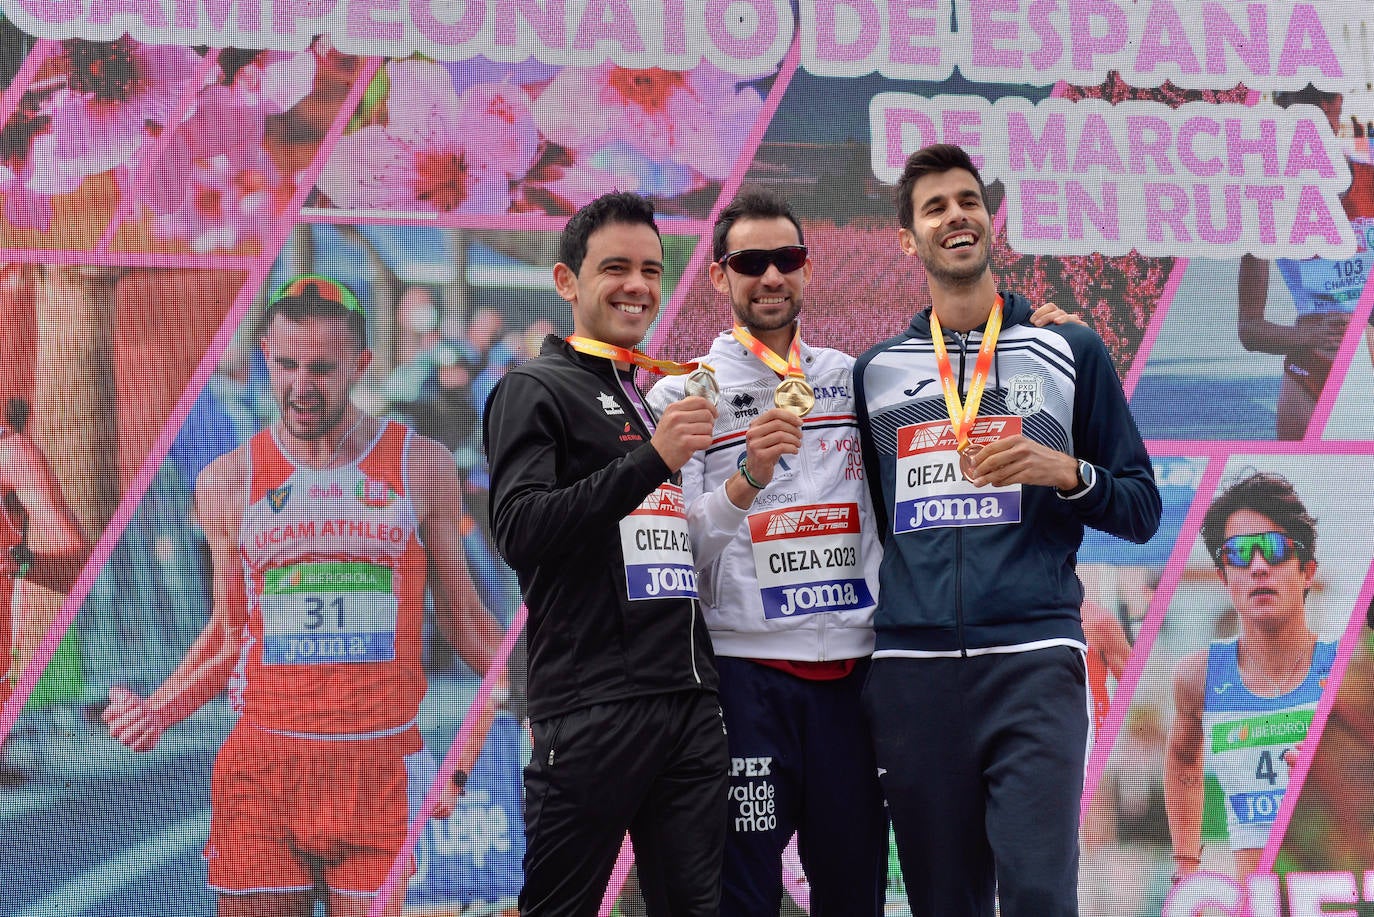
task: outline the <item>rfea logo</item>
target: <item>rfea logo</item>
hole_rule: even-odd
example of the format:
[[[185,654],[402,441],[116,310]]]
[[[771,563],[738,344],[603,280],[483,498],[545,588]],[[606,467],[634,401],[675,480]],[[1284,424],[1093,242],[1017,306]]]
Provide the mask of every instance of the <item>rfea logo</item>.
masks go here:
[[[766,534],[770,536],[792,534],[800,537],[823,534],[836,531],[849,531],[852,527],[852,505],[832,505],[780,511],[773,514],[767,523]]]

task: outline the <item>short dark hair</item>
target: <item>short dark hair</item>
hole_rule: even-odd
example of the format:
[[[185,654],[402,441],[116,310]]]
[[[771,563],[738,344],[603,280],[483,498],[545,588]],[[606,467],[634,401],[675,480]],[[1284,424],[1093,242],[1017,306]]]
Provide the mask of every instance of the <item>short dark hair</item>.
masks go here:
[[[1314,560],[1316,544],[1316,520],[1311,516],[1290,481],[1280,475],[1255,471],[1231,484],[1212,502],[1205,514],[1201,532],[1206,549],[1218,568],[1222,567],[1218,552],[1224,540],[1227,521],[1237,512],[1249,510],[1262,514],[1298,543],[1297,555],[1302,562]]]
[[[718,261],[729,252],[727,238],[730,230],[740,219],[763,219],[784,218],[790,221],[796,229],[799,244],[804,244],[804,236],[801,224],[785,198],[773,191],[756,186],[746,186],[741,188],[729,205],[716,218],[713,231],[713,260]]]
[[[898,183],[895,200],[900,227],[910,230],[914,229],[914,204],[912,200],[912,190],[919,179],[928,174],[939,174],[957,169],[962,169],[971,173],[976,180],[985,207],[988,199],[986,185],[968,153],[960,147],[950,144],[934,144],[919,149],[908,157]]]
[[[605,194],[580,208],[569,220],[562,231],[559,244],[558,261],[572,270],[574,274],[579,273],[586,254],[588,240],[593,233],[607,224],[618,223],[648,225],[661,238],[661,234],[655,221],[653,204],[645,198],[633,193],[616,191]]]
[[[287,282],[276,295],[270,299],[261,326],[266,331],[276,316],[280,315],[287,320],[298,323],[310,318],[343,319],[360,350],[367,348],[367,317],[354,290],[339,281],[320,275],[305,275]],[[324,284],[331,284],[343,290],[357,304],[357,308],[353,308],[321,292]],[[298,292],[284,296],[280,293],[292,286],[298,287]]]

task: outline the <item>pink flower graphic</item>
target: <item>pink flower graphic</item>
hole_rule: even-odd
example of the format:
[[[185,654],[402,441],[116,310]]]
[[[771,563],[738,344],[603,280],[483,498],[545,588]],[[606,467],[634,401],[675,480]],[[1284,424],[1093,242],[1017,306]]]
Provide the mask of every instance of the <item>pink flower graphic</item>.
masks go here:
[[[166,127],[194,77],[203,59],[190,48],[178,46],[143,46],[126,37],[111,42],[99,43],[76,40],[64,41],[62,54],[66,72],[66,85],[54,94],[51,105],[52,126],[50,143],[34,149],[35,176],[29,188],[40,193],[55,194],[74,190],[83,179],[129,162],[149,137]]]
[[[562,70],[542,92],[533,109],[535,122],[547,140],[573,150],[579,159],[595,159],[599,170],[610,173],[643,171],[644,163],[654,163],[663,174],[654,176],[665,186],[647,188],[648,193],[669,197],[728,177],[764,102],[753,87],[741,87],[737,78],[705,63],[685,73],[654,68],[637,70],[606,64],[591,69],[571,68]]]
[[[203,253],[234,248],[242,241],[261,239],[270,234],[275,220],[281,210],[279,175],[269,156],[259,147],[234,156],[222,154],[193,162],[189,172],[181,177],[187,189],[182,204],[175,210],[158,214],[155,219],[155,229],[161,236],[185,239],[196,252]]]
[[[470,88],[459,98],[464,121],[469,131],[477,131],[486,138],[485,148],[492,161],[512,179],[518,179],[528,172],[538,156],[541,139],[533,121],[530,96],[520,87],[507,83],[483,83]]]
[[[154,228],[160,236],[184,239],[200,253],[232,248],[245,239],[263,238],[281,210],[281,182],[279,171],[263,146],[266,116],[261,106],[245,104],[241,95],[229,87],[213,86],[204,92],[193,114],[133,182],[130,192],[154,215]]]
[[[288,111],[306,97],[313,88],[319,60],[314,48],[300,52],[288,52],[270,51],[258,53],[232,75],[232,86],[244,104],[262,108],[265,112],[274,114]]]
[[[49,132],[51,118],[38,112],[31,97],[26,97],[13,115],[0,131],[0,192],[4,198],[4,217],[13,227],[24,229],[37,229],[45,233],[50,229],[53,217],[53,211],[47,195],[34,192],[27,186],[33,177],[33,167],[30,156],[32,145]]]
[[[322,173],[318,186],[339,208],[372,208],[442,213],[502,213],[510,207],[512,178],[525,174],[538,143],[521,90],[510,86],[474,87],[460,99],[445,68],[417,59],[388,63],[385,73],[390,83],[387,124],[367,126],[342,139]]]

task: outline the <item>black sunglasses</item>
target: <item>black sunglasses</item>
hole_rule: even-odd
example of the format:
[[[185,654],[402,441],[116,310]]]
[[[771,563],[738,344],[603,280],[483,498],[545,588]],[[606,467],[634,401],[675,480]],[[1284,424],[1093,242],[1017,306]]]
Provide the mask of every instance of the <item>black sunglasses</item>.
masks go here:
[[[808,256],[808,248],[803,245],[790,245],[769,250],[759,249],[743,249],[728,253],[719,259],[719,263],[742,275],[749,276],[761,276],[766,272],[770,264],[776,266],[780,273],[787,274],[802,268]]]

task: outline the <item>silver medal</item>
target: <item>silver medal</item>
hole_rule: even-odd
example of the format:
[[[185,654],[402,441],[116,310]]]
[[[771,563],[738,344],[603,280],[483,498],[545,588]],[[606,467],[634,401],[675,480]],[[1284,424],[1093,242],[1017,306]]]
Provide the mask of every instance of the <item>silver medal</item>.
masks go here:
[[[684,392],[687,397],[695,396],[704,397],[711,405],[716,405],[720,396],[720,387],[713,370],[703,367],[692,372],[685,381]]]

